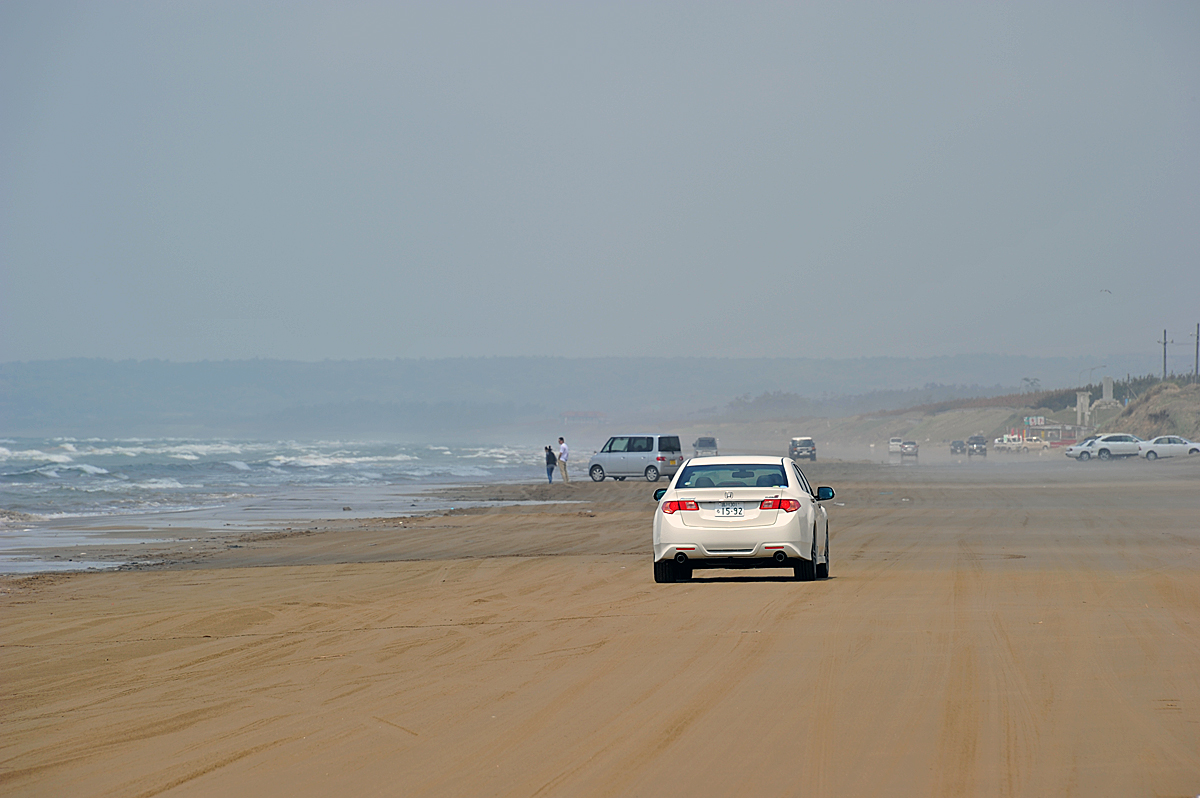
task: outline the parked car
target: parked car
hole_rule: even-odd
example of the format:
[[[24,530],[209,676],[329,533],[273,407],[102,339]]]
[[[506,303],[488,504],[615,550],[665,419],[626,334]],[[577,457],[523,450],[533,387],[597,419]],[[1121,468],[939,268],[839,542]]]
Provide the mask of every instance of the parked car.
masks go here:
[[[719,454],[718,447],[718,439],[714,437],[698,437],[693,444],[694,456],[698,457],[703,456],[715,456]]]
[[[789,447],[789,457],[796,459],[807,458],[812,461],[816,461],[816,448],[815,441],[810,437],[795,437],[791,439]]]
[[[675,435],[638,434],[634,435],[618,435],[610,437],[603,447],[589,461],[588,472],[593,480],[599,482],[610,476],[621,482],[629,476],[643,476],[647,481],[656,482],[662,475],[671,476],[677,472],[683,460],[679,437]]]
[[[1080,461],[1086,461],[1094,457],[1103,460],[1117,458],[1138,456],[1139,452],[1139,444],[1143,443],[1134,435],[1113,433],[1092,438],[1064,449],[1064,454]]]
[[[1015,435],[1005,435],[995,439],[993,445],[994,450],[999,451],[1017,452],[1026,453],[1030,451],[1046,451],[1050,448],[1049,443],[1038,438],[1026,438]]]
[[[901,452],[901,448],[903,443],[903,439],[899,437],[894,437],[889,439],[889,443],[888,445],[890,454],[897,454]]]
[[[967,454],[967,446],[965,442],[961,440],[956,440],[951,442],[950,447],[950,452],[952,455],[961,454]]]
[[[901,457],[918,457],[918,452],[919,448],[917,442],[911,440],[902,442],[900,451]]]
[[[1139,444],[1139,455],[1148,460],[1152,460],[1165,457],[1200,454],[1200,443],[1195,443],[1177,436],[1160,436],[1150,441],[1144,441]]]
[[[831,487],[812,488],[797,464],[791,458],[722,456],[689,460],[668,487],[654,491],[659,504],[654,515],[652,535],[655,582],[673,582],[690,579],[695,568],[791,568],[795,579],[805,581],[829,576],[829,533],[827,512],[819,503],[835,496]]]
[[[985,436],[981,435],[969,436],[966,443],[968,457],[975,455],[987,456],[987,440]]]

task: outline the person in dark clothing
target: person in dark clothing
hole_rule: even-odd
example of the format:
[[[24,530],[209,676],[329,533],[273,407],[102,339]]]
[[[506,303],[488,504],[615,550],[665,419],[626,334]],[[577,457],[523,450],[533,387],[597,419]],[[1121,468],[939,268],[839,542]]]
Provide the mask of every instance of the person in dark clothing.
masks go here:
[[[547,471],[548,483],[553,484],[553,476],[557,463],[557,457],[550,446],[545,446],[545,460]]]

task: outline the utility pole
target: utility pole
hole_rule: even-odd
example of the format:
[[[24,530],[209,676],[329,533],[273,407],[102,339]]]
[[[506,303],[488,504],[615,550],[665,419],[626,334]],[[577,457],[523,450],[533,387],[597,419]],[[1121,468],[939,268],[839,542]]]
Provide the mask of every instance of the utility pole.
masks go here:
[[[1174,342],[1167,339],[1167,330],[1164,328],[1163,340],[1155,342],[1163,345],[1163,375],[1162,380],[1166,382],[1167,374],[1167,345]]]

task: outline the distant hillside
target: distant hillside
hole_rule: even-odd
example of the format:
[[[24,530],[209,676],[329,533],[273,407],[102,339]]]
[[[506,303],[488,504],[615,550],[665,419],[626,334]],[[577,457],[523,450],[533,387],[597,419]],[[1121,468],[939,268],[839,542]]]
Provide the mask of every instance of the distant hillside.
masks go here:
[[[1152,388],[1139,398],[1133,401],[1114,419],[1103,425],[1102,431],[1131,433],[1145,439],[1161,435],[1178,435],[1194,441],[1200,438],[1200,385],[1179,386],[1171,383],[1162,383]]]

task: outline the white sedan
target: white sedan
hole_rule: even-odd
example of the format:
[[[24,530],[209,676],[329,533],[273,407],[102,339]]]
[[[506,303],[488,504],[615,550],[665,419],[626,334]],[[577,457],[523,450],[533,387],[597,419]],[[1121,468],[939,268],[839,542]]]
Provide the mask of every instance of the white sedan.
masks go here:
[[[832,487],[812,488],[800,468],[789,458],[754,456],[721,456],[690,459],[674,477],[669,487],[654,492],[658,503],[653,520],[654,581],[673,582],[690,579],[695,568],[792,568],[794,579],[806,581],[829,576],[829,537],[827,512],[819,502],[835,497]]]
[[[1177,436],[1160,436],[1150,441],[1144,441],[1139,444],[1139,455],[1148,460],[1152,460],[1163,457],[1200,454],[1200,443],[1195,443]]]
[[[1063,453],[1080,461],[1085,461],[1095,457],[1101,460],[1106,460],[1125,457],[1133,457],[1139,454],[1139,445],[1143,442],[1135,436],[1121,433],[1113,433],[1100,436],[1066,448]]]

